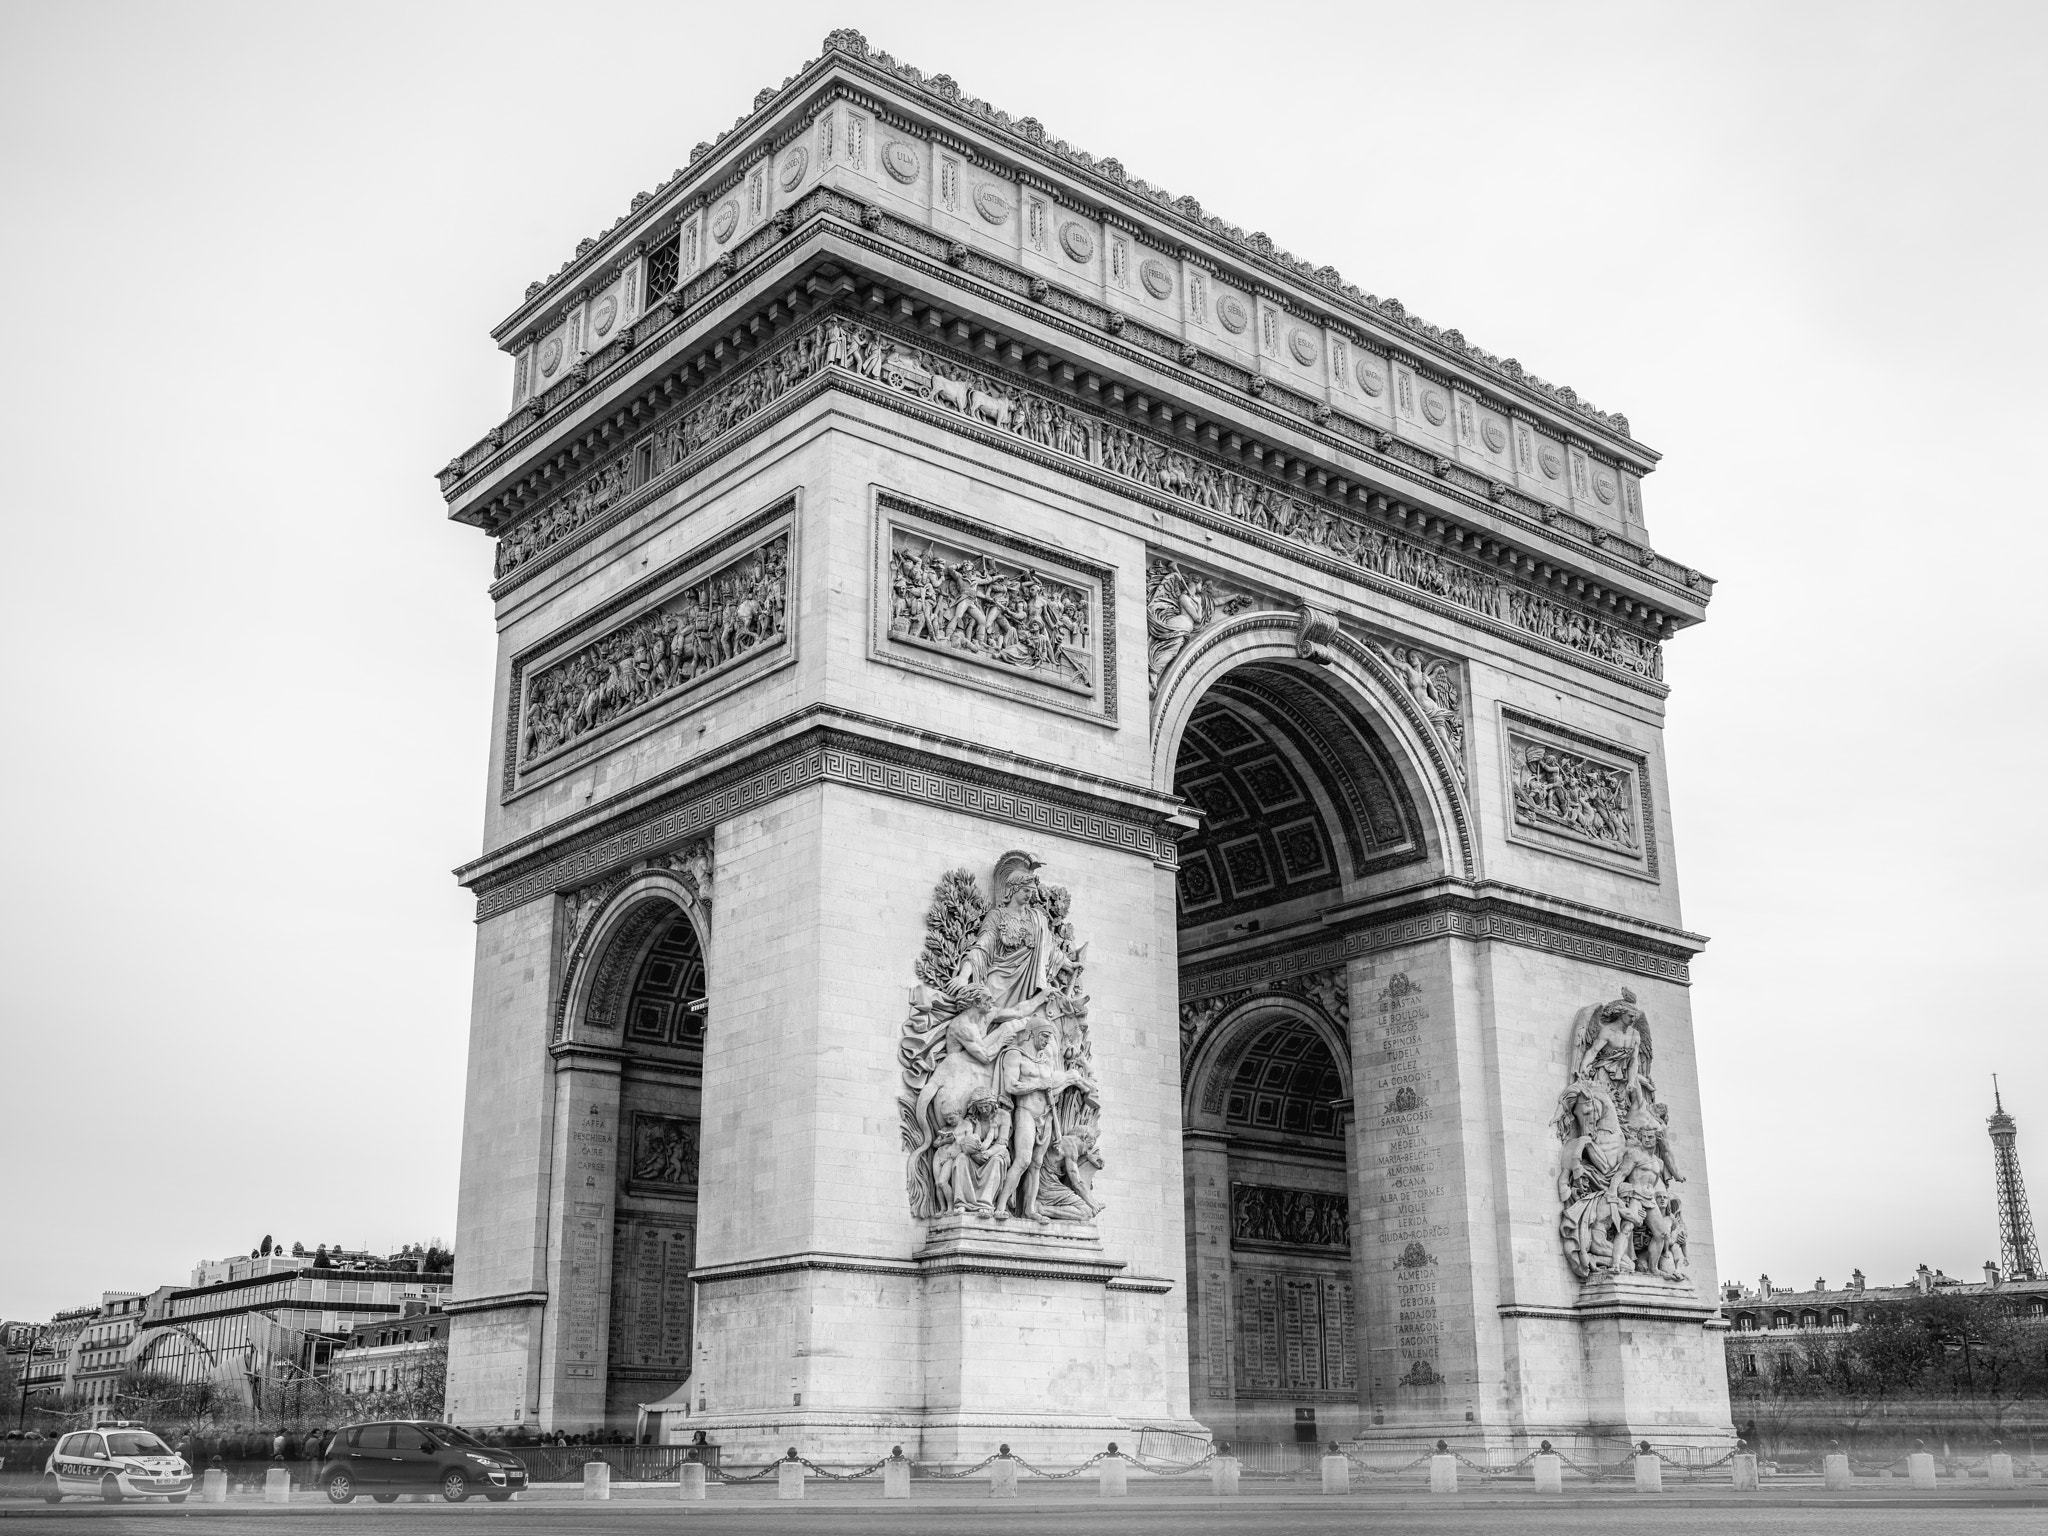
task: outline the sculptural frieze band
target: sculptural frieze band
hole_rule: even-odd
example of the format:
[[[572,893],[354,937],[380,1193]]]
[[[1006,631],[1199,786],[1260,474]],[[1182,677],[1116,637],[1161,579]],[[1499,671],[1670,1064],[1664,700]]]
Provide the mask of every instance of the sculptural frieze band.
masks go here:
[[[1092,1196],[1093,1177],[1102,1162],[1098,1147],[1101,1095],[1093,1070],[1086,995],[1081,989],[1083,954],[1069,922],[1070,893],[1038,879],[1039,860],[1015,849],[995,862],[990,900],[969,869],[950,870],[935,887],[899,1050],[903,1074],[900,1104],[911,1213],[924,1220],[954,1213],[1046,1223],[1090,1221],[1102,1207]]]
[[[1646,1275],[1673,1282],[1687,1279],[1686,1223],[1676,1185],[1685,1182],[1669,1146],[1669,1108],[1656,1101],[1650,1024],[1631,990],[1624,989],[1618,999],[1583,1008],[1573,1023],[1570,1082],[1560,1097],[1555,1125],[1563,1150],[1558,1179],[1561,1235],[1566,1259],[1581,1281],[1600,1275]]]
[[[922,403],[946,416],[1082,463],[1252,528],[1308,547],[1363,572],[1538,637],[1639,678],[1662,678],[1659,641],[1390,530],[1374,527],[1319,500],[1289,492],[1121,422],[1104,420],[988,367],[974,367],[895,336],[880,327],[832,315],[800,330],[763,358],[709,389],[555,499],[503,530],[495,574],[505,579],[623,502],[635,488],[676,469],[814,378],[832,372]]]

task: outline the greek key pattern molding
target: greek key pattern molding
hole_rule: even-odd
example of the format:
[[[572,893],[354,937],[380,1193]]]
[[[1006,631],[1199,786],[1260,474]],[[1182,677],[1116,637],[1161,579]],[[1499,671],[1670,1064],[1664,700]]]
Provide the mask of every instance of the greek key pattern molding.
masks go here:
[[[1183,973],[1181,983],[1182,1006],[1221,994],[1276,990],[1292,974],[1440,937],[1499,941],[1676,984],[1690,985],[1688,960],[1653,947],[1651,942],[1627,943],[1581,931],[1562,918],[1543,922],[1528,915],[1491,910],[1442,910],[1404,917],[1380,926],[1356,930],[1343,936],[1234,965]]]
[[[821,729],[781,759],[663,809],[630,826],[594,831],[587,840],[533,865],[475,882],[480,922],[551,894],[586,886],[604,874],[710,830],[719,822],[815,783],[836,782],[1147,857],[1169,869],[1175,865],[1176,844],[1160,822],[1059,799],[1023,778],[987,772],[981,778],[906,749],[877,750],[874,745]]]
[[[1385,529],[1372,527],[1320,500],[1294,494],[1239,470],[1222,468],[1193,448],[1158,441],[1149,433],[1101,418],[987,366],[969,366],[875,325],[834,315],[800,330],[774,352],[659,426],[548,508],[520,520],[500,537],[500,578],[581,530],[623,496],[635,474],[641,483],[666,474],[827,368],[869,382],[883,393],[922,402],[947,424],[985,431],[1085,465],[1336,561],[1349,575],[1379,580],[1561,647],[1571,655],[1653,683],[1662,679],[1660,643]]]

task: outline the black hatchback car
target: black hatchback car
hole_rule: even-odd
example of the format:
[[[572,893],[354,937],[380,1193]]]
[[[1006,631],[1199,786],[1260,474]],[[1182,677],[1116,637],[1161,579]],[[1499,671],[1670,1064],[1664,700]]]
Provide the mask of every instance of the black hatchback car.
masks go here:
[[[345,1504],[364,1492],[379,1502],[394,1502],[402,1493],[436,1490],[449,1502],[463,1502],[475,1491],[494,1501],[502,1501],[528,1486],[525,1464],[501,1449],[486,1446],[461,1429],[444,1424],[416,1421],[382,1421],[345,1427],[336,1434],[327,1449],[318,1480],[332,1503]]]

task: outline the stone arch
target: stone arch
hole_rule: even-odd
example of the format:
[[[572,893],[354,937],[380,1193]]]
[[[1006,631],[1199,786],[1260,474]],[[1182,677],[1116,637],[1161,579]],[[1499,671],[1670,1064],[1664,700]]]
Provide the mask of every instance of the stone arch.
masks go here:
[[[1363,740],[1379,742],[1410,803],[1417,809],[1435,872],[1473,877],[1479,872],[1466,779],[1467,766],[1432,728],[1426,715],[1373,648],[1317,616],[1298,611],[1263,610],[1244,613],[1216,624],[1190,642],[1161,677],[1153,700],[1152,785],[1173,794],[1179,753],[1189,722],[1219,682],[1249,667],[1269,668],[1271,676],[1292,676],[1341,707]]]
[[[570,925],[563,979],[557,998],[553,1038],[616,1045],[623,1041],[629,1006],[651,951],[669,937],[677,921],[687,922],[702,964],[708,963],[711,936],[709,902],[682,872],[651,868],[563,897]]]
[[[1230,1084],[1260,1041],[1277,1027],[1291,1024],[1311,1034],[1331,1059],[1340,1084],[1340,1099],[1351,1097],[1350,1045],[1343,1027],[1310,999],[1287,992],[1265,991],[1231,1004],[1191,1041],[1183,1076],[1183,1124],[1186,1128],[1219,1131],[1227,1129],[1227,1104]]]
[[[695,1298],[689,1275],[695,1263],[702,1123],[702,1057],[707,1018],[711,875],[707,843],[633,868],[561,898],[566,952],[555,1023],[556,1116],[567,1117],[583,1150],[572,1149],[554,1198],[572,1204],[585,1246],[580,1267],[572,1252],[556,1254],[555,1283],[586,1318],[581,1348],[597,1369],[582,1368],[576,1417],[621,1430],[634,1424],[641,1404],[666,1400],[687,1388],[693,1356]]]

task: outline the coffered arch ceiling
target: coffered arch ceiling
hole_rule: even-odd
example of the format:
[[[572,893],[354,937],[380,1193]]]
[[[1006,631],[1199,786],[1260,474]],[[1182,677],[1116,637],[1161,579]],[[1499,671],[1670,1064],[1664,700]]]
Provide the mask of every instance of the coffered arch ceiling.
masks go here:
[[[1326,1041],[1312,1025],[1297,1017],[1281,1017],[1260,1030],[1238,1057],[1224,1095],[1224,1120],[1229,1127],[1271,1131],[1298,1136],[1333,1137],[1340,1135],[1338,1103],[1345,1096],[1342,1075]]]
[[[1273,663],[1253,663],[1229,672],[1210,689],[1190,717],[1176,755],[1175,791],[1202,816],[1202,825],[1180,843],[1179,907],[1182,926],[1205,923],[1312,897],[1333,900],[1346,881],[1420,859],[1427,853],[1416,810],[1377,740],[1352,709],[1313,676]]]

